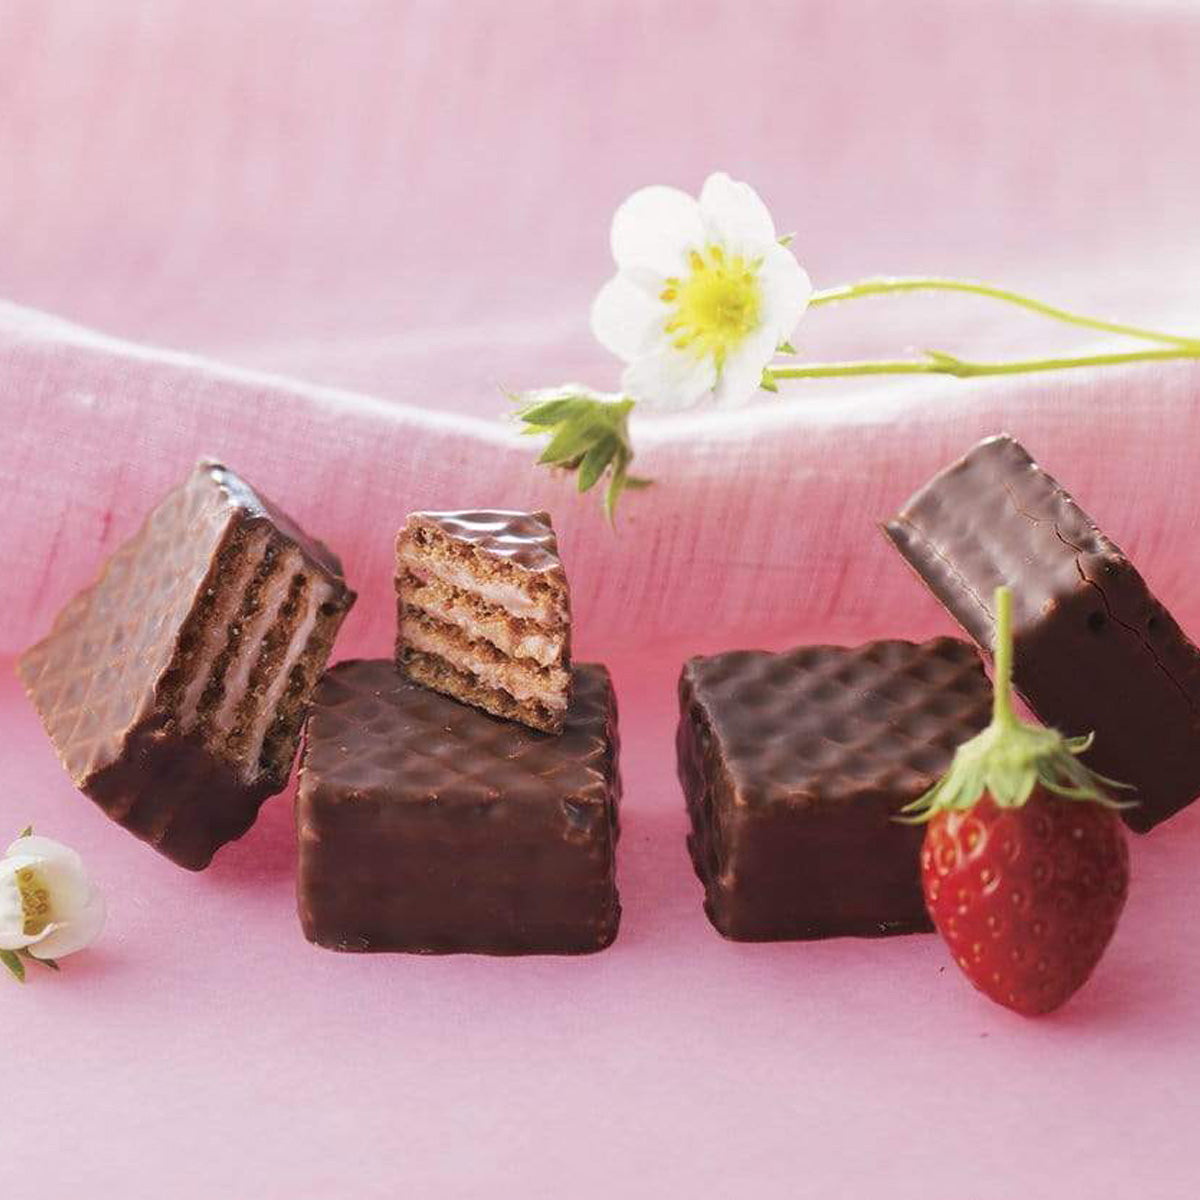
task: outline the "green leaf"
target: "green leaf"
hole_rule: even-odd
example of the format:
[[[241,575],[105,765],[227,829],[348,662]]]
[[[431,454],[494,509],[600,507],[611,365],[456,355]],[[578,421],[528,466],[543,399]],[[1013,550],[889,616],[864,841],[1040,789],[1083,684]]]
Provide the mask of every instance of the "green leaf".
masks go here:
[[[619,449],[619,440],[614,436],[608,436],[598,440],[584,456],[578,468],[578,489],[580,493],[590,490],[597,482]]]
[[[784,340],[778,347],[778,352],[791,355],[796,355],[798,351],[790,341]]]
[[[597,432],[594,420],[586,412],[569,416],[559,427],[545,448],[539,460],[539,464],[565,464],[586,454],[597,439]]]
[[[39,958],[34,956],[26,951],[21,951],[22,957],[52,971],[57,972],[61,970],[60,966],[56,960],[47,958]]]
[[[25,983],[25,969],[23,961],[15,952],[8,950],[0,950],[0,961],[20,983]]]
[[[789,232],[778,237],[778,243],[783,246],[789,246],[796,236],[794,232]]]
[[[625,466],[620,466],[613,471],[604,498],[604,511],[609,524],[615,526],[615,517],[616,507],[620,497],[627,485],[627,476]]]
[[[762,374],[760,385],[763,390],[774,393],[778,393],[779,387],[774,375],[769,368],[764,368]]]
[[[27,825],[18,835],[18,839],[29,837],[33,834],[33,825]]]
[[[523,433],[550,436],[537,462],[567,472],[578,472],[577,486],[580,493],[593,489],[608,472],[609,478],[602,502],[611,523],[617,501],[625,489],[645,487],[649,480],[631,478],[627,473],[634,456],[627,420],[635,402],[628,398],[607,396],[577,385],[567,385],[556,389],[545,389],[514,398],[525,402],[514,415],[524,424]]]
[[[614,457],[608,483],[603,499],[603,506],[606,518],[610,525],[615,525],[615,517],[616,505],[626,485],[628,463],[622,452],[618,451]]]
[[[572,412],[577,407],[571,398],[561,398],[532,405],[520,411],[519,416],[527,424],[537,428],[550,428]]]

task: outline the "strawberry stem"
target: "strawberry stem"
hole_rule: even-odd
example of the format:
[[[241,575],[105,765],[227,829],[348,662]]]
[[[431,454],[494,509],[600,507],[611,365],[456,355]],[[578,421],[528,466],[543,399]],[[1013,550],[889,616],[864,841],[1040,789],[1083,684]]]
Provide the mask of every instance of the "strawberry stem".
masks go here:
[[[1012,601],[1011,590],[1006,586],[996,587],[994,595],[995,619],[993,701],[993,725],[1011,727],[1018,723],[1012,705],[1012,664],[1013,650],[1012,627]]]
[[[1092,771],[1078,759],[1091,746],[1091,736],[1066,738],[1055,730],[1021,721],[1014,711],[1012,697],[1013,636],[1012,629],[1012,596],[1009,587],[999,586],[994,593],[995,626],[994,630],[993,719],[986,729],[958,747],[949,771],[923,795],[905,807],[896,819],[908,823],[926,822],[937,812],[969,809],[986,795],[1000,808],[1020,808],[1039,790],[1070,801],[1092,801],[1111,808],[1126,807],[1112,798],[1111,790],[1125,786]]]

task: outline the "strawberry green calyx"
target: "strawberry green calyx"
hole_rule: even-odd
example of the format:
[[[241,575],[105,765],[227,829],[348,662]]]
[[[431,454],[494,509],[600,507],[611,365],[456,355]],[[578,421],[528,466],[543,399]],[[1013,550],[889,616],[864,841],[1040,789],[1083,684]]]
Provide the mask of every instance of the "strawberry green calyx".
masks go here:
[[[1113,809],[1129,806],[1112,798],[1111,791],[1129,786],[1093,772],[1078,759],[1092,744],[1093,736],[1066,737],[1053,729],[1020,721],[1013,708],[1011,683],[1013,647],[1010,589],[1000,586],[995,593],[994,704],[990,726],[958,748],[950,769],[928,792],[902,810],[907,823],[923,823],[942,811],[970,810],[986,793],[1000,808],[1022,808],[1038,787],[1067,800],[1094,802]]]
[[[580,493],[590,490],[607,474],[603,505],[610,524],[614,523],[617,502],[626,488],[639,489],[649,486],[650,480],[630,475],[628,470],[634,455],[628,427],[628,418],[635,405],[632,399],[595,392],[581,385],[568,384],[560,388],[544,389],[510,397],[522,405],[514,415],[525,425],[522,434],[547,435],[551,438],[538,463],[576,473]]]

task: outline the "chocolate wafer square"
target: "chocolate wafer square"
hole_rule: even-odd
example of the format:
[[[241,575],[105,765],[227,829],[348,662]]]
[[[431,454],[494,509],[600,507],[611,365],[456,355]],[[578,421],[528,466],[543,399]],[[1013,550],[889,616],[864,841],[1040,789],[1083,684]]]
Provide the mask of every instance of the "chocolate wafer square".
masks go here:
[[[570,700],[570,600],[568,586],[549,514],[503,510],[412,513],[397,538],[398,662],[414,680],[494,714],[552,733],[561,731]]]
[[[605,948],[616,936],[620,914],[615,872],[620,787],[616,702],[607,669],[596,664],[577,665],[573,671],[573,699],[561,733],[554,737],[496,717],[413,683],[389,661],[351,661],[333,667],[318,685],[308,726],[296,807],[299,850],[298,908],[305,935],[320,946],[347,951],[468,952],[503,955],[587,953]]]
[[[1070,736],[1093,733],[1096,739],[1085,760],[1092,769],[1135,788],[1122,815],[1132,829],[1146,832],[1200,796],[1200,651],[1151,591],[1131,561],[1021,445],[1008,436],[985,439],[923,487],[885,527],[890,540],[966,631],[990,652],[994,636],[994,587],[1006,583],[1013,593],[1014,684],[1043,722]]]
[[[246,833],[264,800],[286,787],[310,693],[326,662],[336,633],[354,600],[337,557],[226,467],[206,459],[149,514],[140,531],[113,554],[96,580],[61,611],[48,637],[21,656],[17,670],[71,779],[112,818],[183,867],[203,869],[220,846]]]
[[[705,910],[717,930],[730,939],[751,941],[893,934],[930,930],[920,887],[918,856],[924,830],[892,819],[933,784],[949,765],[957,746],[981,730],[990,716],[991,690],[978,654],[964,641],[942,638],[921,644],[891,639],[857,647],[805,646],[783,653],[737,651],[688,660],[681,675],[678,768],[692,825],[687,847],[705,891]]]

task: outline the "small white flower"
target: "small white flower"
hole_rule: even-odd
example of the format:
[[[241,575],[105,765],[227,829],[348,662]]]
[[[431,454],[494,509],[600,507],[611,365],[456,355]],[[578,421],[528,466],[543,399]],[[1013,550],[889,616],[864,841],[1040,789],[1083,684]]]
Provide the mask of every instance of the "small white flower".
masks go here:
[[[626,363],[622,386],[632,398],[661,409],[689,407],[711,390],[718,405],[734,406],[749,398],[760,385],[763,369],[790,337],[806,307],[812,290],[809,278],[792,253],[779,242],[772,217],[756,191],[720,172],[707,178],[698,200],[677,189],[657,185],[637,191],[618,208],[612,223],[611,244],[618,271],[596,297],[590,318],[596,339]]]
[[[15,841],[0,860],[0,951],[24,951],[38,959],[57,959],[73,953],[89,945],[101,932],[105,919],[104,896],[88,877],[78,853],[52,839],[29,835]]]

